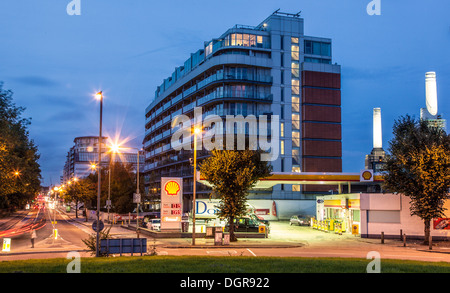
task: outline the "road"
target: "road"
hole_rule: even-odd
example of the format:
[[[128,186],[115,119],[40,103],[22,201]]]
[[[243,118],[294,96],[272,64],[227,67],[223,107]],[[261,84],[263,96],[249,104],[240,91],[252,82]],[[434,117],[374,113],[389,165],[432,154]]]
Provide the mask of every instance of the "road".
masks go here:
[[[354,257],[367,259],[369,253],[374,251],[380,255],[381,259],[390,259],[421,260],[433,262],[438,261],[450,262],[450,247],[437,247],[430,251],[422,245],[410,242],[405,248],[399,240],[386,240],[385,244],[381,244],[379,239],[364,239],[351,235],[341,235],[314,230],[309,227],[290,226],[287,221],[273,221],[271,225],[271,231],[269,239],[241,239],[229,246],[216,247],[206,239],[197,239],[197,248],[192,248],[190,238],[175,239],[152,238],[142,233],[140,237],[147,237],[147,252],[155,251],[159,255],[198,255],[221,256],[247,256],[254,257],[265,256],[288,257]],[[88,238],[89,234],[94,233],[89,223],[82,223],[83,219],[74,220],[74,213],[69,213],[56,209],[43,209],[39,210],[32,210],[28,213],[22,212],[9,221],[0,221],[0,231],[2,239],[7,236],[11,238],[11,253],[0,253],[0,260],[64,257],[71,251],[79,251],[83,257],[91,256],[82,240]],[[137,236],[134,231],[125,229],[117,225],[111,229],[111,234],[117,238],[133,238]],[[38,227],[35,248],[31,248],[29,228],[33,226]],[[58,239],[54,238],[53,229],[58,229]]]
[[[78,223],[57,209],[53,209],[41,206],[40,208],[30,210],[27,212],[22,211],[14,216],[8,221],[3,221],[0,227],[0,238],[11,238],[10,254],[24,253],[20,259],[37,258],[43,258],[43,252],[53,253],[56,251],[73,251],[84,250],[87,248],[81,239],[87,239],[92,231],[85,226]],[[37,237],[34,242],[34,248],[32,248],[31,237],[31,229],[35,229]],[[10,258],[8,255],[2,254],[0,258]],[[41,253],[39,255],[33,255],[33,251]],[[58,234],[55,239],[55,229]]]

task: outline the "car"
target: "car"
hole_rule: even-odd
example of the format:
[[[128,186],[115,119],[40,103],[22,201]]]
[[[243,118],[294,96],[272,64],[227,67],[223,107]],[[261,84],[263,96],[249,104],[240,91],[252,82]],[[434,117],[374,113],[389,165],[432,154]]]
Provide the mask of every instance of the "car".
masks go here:
[[[150,229],[150,230],[154,230],[159,231],[161,230],[161,220],[159,219],[150,219],[150,220],[147,225]]]
[[[290,219],[290,225],[300,225],[298,226],[304,225],[309,226],[310,224],[310,217],[305,215],[293,215]]]
[[[234,219],[234,225],[235,227],[234,232],[259,232],[259,227],[261,226],[265,226],[268,233],[269,231],[269,226],[265,224],[258,220],[256,220],[251,217],[247,216],[243,217],[241,217],[237,219]],[[226,231],[229,231],[229,226],[227,223],[226,227]]]
[[[264,220],[262,217],[255,214],[251,214],[248,216],[254,220],[258,221],[268,226],[270,225],[269,221],[268,220]]]

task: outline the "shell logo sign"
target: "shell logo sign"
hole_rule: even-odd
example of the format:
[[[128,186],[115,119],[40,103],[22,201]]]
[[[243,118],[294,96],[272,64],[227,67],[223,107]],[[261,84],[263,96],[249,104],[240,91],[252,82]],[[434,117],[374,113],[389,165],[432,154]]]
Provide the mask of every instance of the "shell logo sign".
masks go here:
[[[166,192],[168,196],[176,196],[180,190],[181,188],[179,183],[175,181],[168,181],[165,185],[164,189]]]
[[[362,170],[360,174],[360,181],[363,182],[372,182],[373,180],[373,171],[371,170]]]

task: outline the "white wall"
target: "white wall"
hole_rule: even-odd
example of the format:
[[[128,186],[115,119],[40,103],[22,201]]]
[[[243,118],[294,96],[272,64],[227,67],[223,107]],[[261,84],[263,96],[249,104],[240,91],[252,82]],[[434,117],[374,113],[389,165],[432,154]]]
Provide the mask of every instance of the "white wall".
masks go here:
[[[410,211],[410,201],[407,196],[396,194],[361,194],[361,236],[368,235],[373,237],[380,236],[382,231],[386,237],[400,237],[400,231],[410,237],[419,238],[423,238],[424,234],[424,222],[417,216],[411,216]],[[400,214],[400,223],[374,223],[368,222],[368,214],[371,211],[398,211]],[[433,230],[433,223],[431,223],[431,235],[433,236],[450,238],[450,230]],[[446,218],[450,216],[450,201],[446,201],[445,205],[448,209]]]

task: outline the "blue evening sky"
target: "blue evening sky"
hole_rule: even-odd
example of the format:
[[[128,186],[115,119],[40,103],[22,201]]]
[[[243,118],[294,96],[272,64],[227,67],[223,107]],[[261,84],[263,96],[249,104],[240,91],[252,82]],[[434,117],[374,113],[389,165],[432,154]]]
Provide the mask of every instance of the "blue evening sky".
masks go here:
[[[103,90],[105,97],[103,109],[103,134],[112,137],[119,133],[122,138],[130,138],[126,145],[140,148],[144,133],[145,109],[153,98],[156,87],[193,53],[203,46],[203,42],[219,36],[234,24],[257,25],[279,7],[283,12],[295,13],[302,11],[306,35],[333,38],[333,60],[342,66],[342,104],[343,172],[358,172],[364,168],[364,156],[372,150],[372,108],[381,106],[383,126],[383,147],[387,149],[394,120],[405,113],[419,117],[420,108],[425,106],[425,72],[436,71],[438,83],[438,108],[445,118],[450,118],[450,16],[450,0],[381,0],[381,16],[369,16],[365,9],[371,0],[315,0],[275,1],[271,0],[219,1],[168,0],[164,1],[142,0],[81,0],[81,15],[68,15],[65,8],[71,0],[1,0],[0,5],[0,81],[4,82],[4,89],[12,89],[15,104],[26,107],[24,117],[31,117],[30,136],[38,146],[44,185],[58,184],[68,150],[77,136],[98,135],[99,105],[92,97],[96,91]]]

